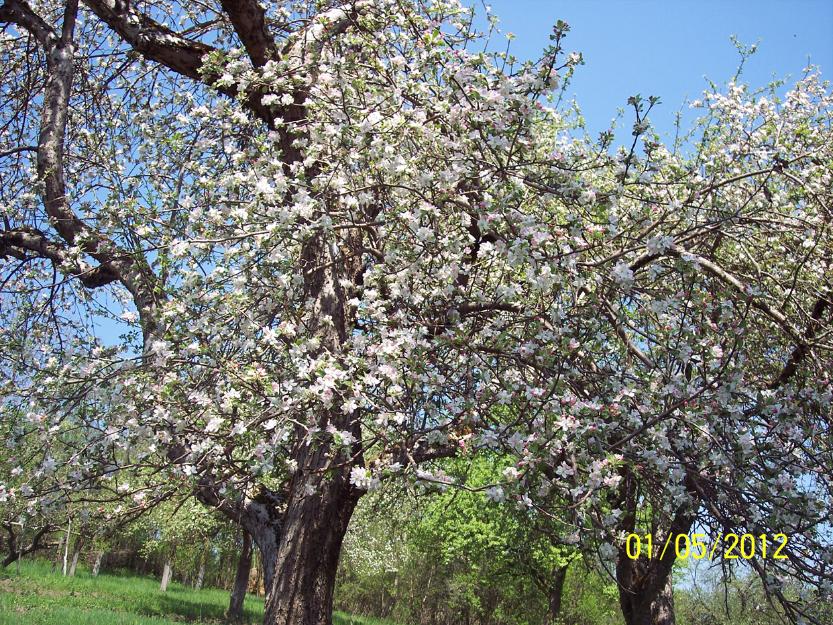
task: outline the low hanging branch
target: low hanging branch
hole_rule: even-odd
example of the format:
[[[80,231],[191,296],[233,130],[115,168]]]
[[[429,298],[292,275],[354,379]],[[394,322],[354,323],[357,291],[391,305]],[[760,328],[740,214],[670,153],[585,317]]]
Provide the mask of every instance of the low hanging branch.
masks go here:
[[[2,526],[8,537],[6,550],[7,554],[0,564],[4,568],[30,554],[47,549],[53,548],[58,544],[47,542],[50,534],[59,528],[53,525],[45,525],[39,528],[34,534],[31,541],[27,544],[18,544],[21,538],[15,530],[14,523],[8,522],[4,522]]]

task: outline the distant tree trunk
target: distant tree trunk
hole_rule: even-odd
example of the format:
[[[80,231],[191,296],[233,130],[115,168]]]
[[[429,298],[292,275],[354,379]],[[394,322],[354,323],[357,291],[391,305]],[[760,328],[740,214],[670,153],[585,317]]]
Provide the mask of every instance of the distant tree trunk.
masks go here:
[[[62,574],[66,577],[68,570],[68,560],[69,544],[71,536],[71,528],[72,522],[71,517],[68,521],[64,545]]]
[[[260,596],[260,590],[262,581],[263,567],[263,560],[258,551],[254,556],[256,560],[255,570],[254,589],[254,593],[258,596]]]
[[[204,581],[206,569],[206,554],[202,553],[200,558],[200,562],[194,586],[195,589],[199,590],[202,588]]]
[[[548,609],[544,621],[544,625],[554,625],[557,621],[561,610],[562,602],[563,590],[569,565],[565,565],[555,570],[548,592]]]
[[[427,579],[423,587],[423,595],[420,604],[419,618],[420,622],[424,622],[426,609],[431,589],[431,584],[434,572],[434,566],[432,565],[429,570]]]
[[[172,566],[171,557],[169,556],[166,560],[164,565],[162,578],[160,588],[161,592],[166,592],[167,588],[172,576]]]
[[[96,577],[99,573],[104,554],[104,550],[101,550],[96,553],[96,557],[93,565],[92,572],[92,576]]]
[[[238,561],[237,568],[230,600],[230,604],[228,614],[229,619],[238,621],[242,620],[245,595],[248,587],[249,575],[251,569],[252,555],[252,537],[247,531],[243,530],[243,540],[242,547]]]
[[[397,569],[394,573],[394,577],[393,588],[390,595],[390,602],[387,607],[386,612],[384,616],[386,618],[390,615],[398,601],[399,589],[399,580],[400,582],[399,570]]]
[[[75,542],[73,546],[73,552],[72,557],[69,568],[68,575],[69,576],[74,578],[79,558],[84,545],[84,540],[82,536],[79,536]]]

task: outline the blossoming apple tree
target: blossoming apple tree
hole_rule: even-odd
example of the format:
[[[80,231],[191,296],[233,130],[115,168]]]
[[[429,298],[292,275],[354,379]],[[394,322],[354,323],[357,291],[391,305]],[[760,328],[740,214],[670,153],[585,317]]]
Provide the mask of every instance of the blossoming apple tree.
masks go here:
[[[685,532],[698,516],[718,524],[798,532],[797,550],[817,545],[818,518],[829,510],[830,94],[811,73],[783,103],[749,97],[738,87],[708,103],[713,116],[693,160],[671,153],[651,138],[639,100],[633,148],[611,156],[608,144],[577,139],[548,100],[581,57],[562,54],[563,22],[553,30],[552,45],[535,64],[485,52],[470,11],[453,1],[381,0],[211,3],[5,0],[2,5],[2,206],[4,410],[26,415],[9,444],[24,445],[39,489],[2,491],[12,499],[109,491],[130,513],[183,489],[244,526],[258,544],[267,568],[267,623],[330,624],[333,586],[342,539],[359,496],[385,479],[402,475],[430,483],[446,479],[430,470],[435,459],[499,447],[518,455],[518,466],[488,492],[497,500],[517,490],[521,502],[568,499],[583,531],[613,536],[634,527],[644,505]],[[781,567],[820,588],[831,569],[818,551]],[[652,619],[668,571],[657,570],[642,595],[649,606],[622,607]]]
[[[576,263],[582,273],[613,264],[608,276],[579,291],[600,313],[577,321],[573,356],[547,410],[533,417],[517,415],[522,437],[494,441],[519,459],[507,492],[544,512],[566,508],[578,527],[574,539],[596,547],[614,566],[626,623],[673,623],[669,576],[679,550],[730,565],[739,558],[720,537],[729,534],[755,536],[758,556],[744,559],[763,579],[768,592],[794,621],[824,622],[824,608],[814,600],[829,598],[831,589],[830,514],[831,473],[830,436],[831,402],[830,362],[831,274],[831,99],[829,89],[810,71],[780,99],[775,85],[758,93],[731,82],[726,93],[711,91],[699,105],[708,111],[695,131],[697,155],[682,162],[646,135],[643,155],[620,150],[618,172],[595,185],[614,199],[604,211],[605,237],[616,241],[613,246],[589,246]],[[635,532],[656,542],[654,557],[629,558],[625,537]],[[774,535],[788,535],[787,557],[773,558]],[[593,223],[596,205],[575,210],[578,223]],[[638,136],[645,105],[633,98]],[[660,551],[670,535],[673,544],[682,533],[682,548]]]

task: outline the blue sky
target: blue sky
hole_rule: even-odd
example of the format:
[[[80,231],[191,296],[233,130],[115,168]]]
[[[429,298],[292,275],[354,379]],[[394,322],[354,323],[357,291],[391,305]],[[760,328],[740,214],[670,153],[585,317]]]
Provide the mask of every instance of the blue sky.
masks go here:
[[[687,100],[698,99],[707,84],[705,77],[722,84],[734,74],[740,57],[729,39],[734,34],[745,44],[759,43],[758,50],[748,62],[743,75],[752,86],[764,86],[774,77],[798,77],[808,62],[821,66],[825,78],[833,79],[833,0],[493,0],[487,2],[501,21],[501,30],[516,34],[511,49],[519,58],[535,58],[547,43],[552,26],[558,18],[567,21],[572,28],[565,45],[567,49],[582,52],[586,64],[578,69],[571,91],[580,103],[590,130],[595,133],[605,128],[630,95],[659,95],[663,103],[651,116],[658,131],[670,133],[676,113]]]

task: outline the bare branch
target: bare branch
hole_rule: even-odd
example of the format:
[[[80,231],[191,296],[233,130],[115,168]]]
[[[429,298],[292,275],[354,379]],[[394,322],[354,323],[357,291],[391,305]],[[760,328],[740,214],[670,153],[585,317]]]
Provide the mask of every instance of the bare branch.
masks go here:
[[[6,1],[0,11],[0,16],[11,15],[17,24],[30,31],[41,43],[46,54],[47,76],[44,92],[37,152],[37,171],[43,186],[42,200],[50,223],[68,246],[75,246],[101,264],[100,269],[89,269],[72,260],[64,248],[49,242],[43,234],[35,230],[19,229],[5,231],[3,238],[6,254],[20,259],[24,249],[59,263],[69,261],[69,271],[79,277],[83,283],[93,286],[109,283],[115,275],[131,293],[141,317],[146,337],[155,333],[158,323],[156,312],[157,300],[155,281],[135,259],[75,215],[69,202],[64,174],[64,141],[74,73],[75,48],[73,37],[78,4],[75,0],[68,2],[65,9],[60,37],[24,1]]]
[[[0,151],[0,158],[11,156],[24,152],[37,152],[37,146],[20,146],[18,147],[9,149],[4,151]]]

